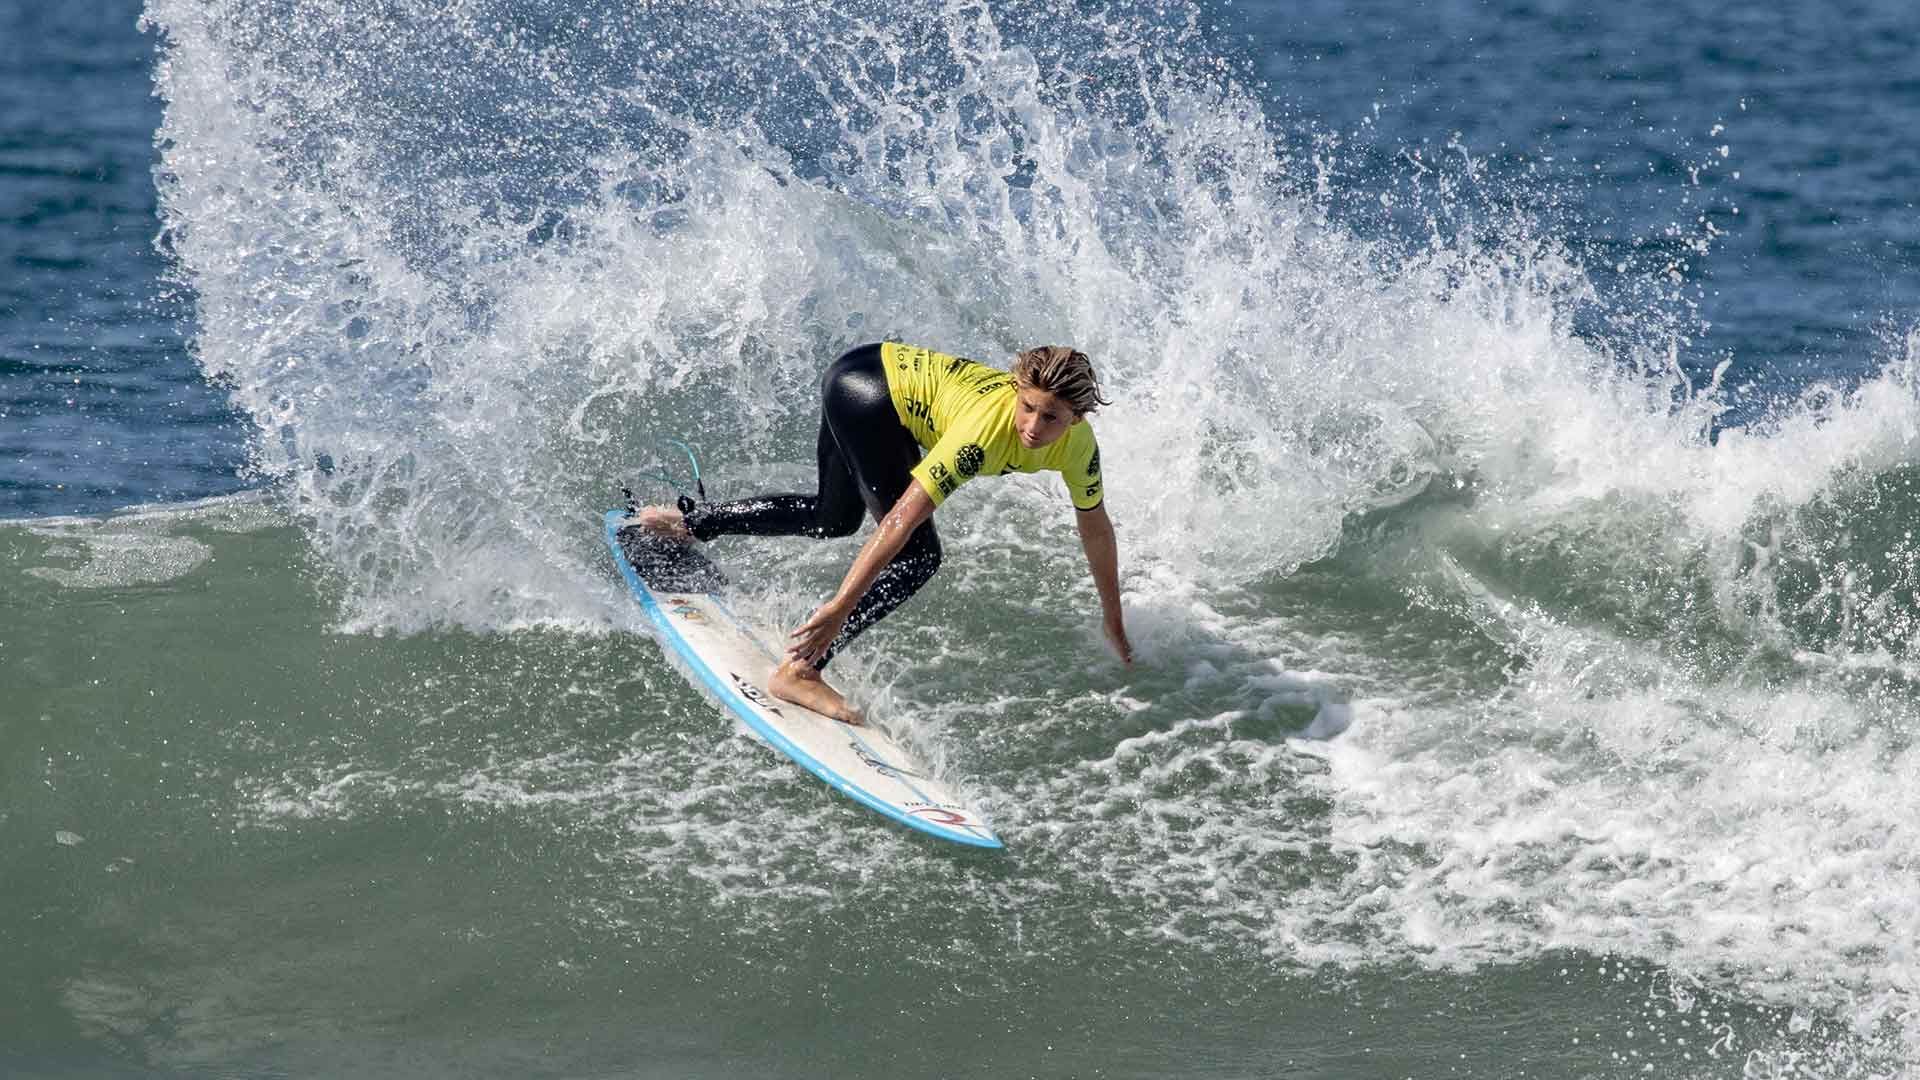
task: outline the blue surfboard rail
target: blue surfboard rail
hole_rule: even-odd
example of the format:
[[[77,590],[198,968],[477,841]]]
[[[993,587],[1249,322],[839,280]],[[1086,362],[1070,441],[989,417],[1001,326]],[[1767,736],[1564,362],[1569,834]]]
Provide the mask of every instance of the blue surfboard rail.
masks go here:
[[[664,640],[699,678],[712,697],[773,747],[839,791],[892,820],[945,840],[981,848],[997,849],[1005,847],[997,836],[983,827],[959,829],[911,815],[869,793],[811,754],[764,720],[741,693],[694,650],[675,627],[647,584],[642,580],[619,545],[618,530],[630,519],[627,510],[615,509],[604,513],[605,536],[624,580]],[[738,626],[745,629],[718,596],[708,592],[709,599]],[[848,734],[869,754],[873,750],[856,728],[847,727]]]

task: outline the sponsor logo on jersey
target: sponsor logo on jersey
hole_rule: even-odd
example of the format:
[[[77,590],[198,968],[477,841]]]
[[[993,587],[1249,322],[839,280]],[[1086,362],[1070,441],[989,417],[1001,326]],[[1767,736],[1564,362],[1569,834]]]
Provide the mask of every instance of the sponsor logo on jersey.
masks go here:
[[[1098,448],[1096,447],[1090,459],[1086,468],[1086,474],[1091,478],[1097,478],[1100,474],[1100,454]]]
[[[964,477],[972,477],[976,475],[984,463],[985,457],[983,448],[978,443],[968,443],[957,452],[955,466],[960,475]]]

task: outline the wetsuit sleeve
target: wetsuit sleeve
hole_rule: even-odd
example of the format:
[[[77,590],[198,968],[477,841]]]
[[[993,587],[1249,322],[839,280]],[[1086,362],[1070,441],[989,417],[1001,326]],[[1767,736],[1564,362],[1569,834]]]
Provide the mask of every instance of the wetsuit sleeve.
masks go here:
[[[948,430],[924,456],[912,471],[912,476],[919,481],[937,507],[962,484],[980,473],[986,462],[986,438],[976,424],[960,424]]]
[[[1078,510],[1091,510],[1099,507],[1105,498],[1100,469],[1100,454],[1090,426],[1082,424],[1081,428],[1085,430],[1084,447],[1076,444],[1070,447],[1070,456],[1061,469],[1061,474],[1068,487],[1073,504]]]

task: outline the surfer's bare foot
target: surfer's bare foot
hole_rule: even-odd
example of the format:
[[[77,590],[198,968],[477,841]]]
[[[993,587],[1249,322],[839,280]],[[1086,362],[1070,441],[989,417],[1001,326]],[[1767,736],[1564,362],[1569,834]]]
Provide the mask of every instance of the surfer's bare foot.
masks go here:
[[[684,516],[678,508],[667,506],[650,506],[639,510],[638,523],[644,529],[660,537],[684,544],[691,544],[694,538],[684,521]]]
[[[851,725],[861,725],[863,721],[860,713],[846,702],[844,696],[823,681],[820,672],[807,661],[788,660],[775,670],[767,686],[774,696]]]

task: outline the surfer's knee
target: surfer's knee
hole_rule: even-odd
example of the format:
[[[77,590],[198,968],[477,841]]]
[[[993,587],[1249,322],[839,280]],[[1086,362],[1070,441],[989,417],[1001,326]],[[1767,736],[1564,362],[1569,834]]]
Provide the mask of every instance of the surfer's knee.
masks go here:
[[[817,533],[824,538],[841,538],[853,535],[858,529],[865,513],[864,506],[855,501],[850,505],[830,515],[824,512],[816,524]]]
[[[943,548],[938,538],[926,524],[910,541],[901,558],[902,565],[916,588],[930,579],[938,570],[943,560]]]

